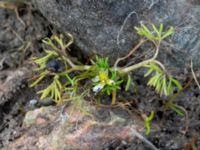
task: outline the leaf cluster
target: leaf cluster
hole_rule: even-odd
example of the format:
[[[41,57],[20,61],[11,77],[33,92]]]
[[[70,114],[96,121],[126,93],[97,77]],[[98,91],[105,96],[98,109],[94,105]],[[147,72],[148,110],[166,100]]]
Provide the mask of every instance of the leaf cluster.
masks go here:
[[[154,63],[151,63],[145,66],[145,67],[149,68],[148,69],[147,73],[143,76],[146,77],[152,74],[154,75],[152,76],[151,76],[147,84],[147,85],[155,87],[156,92],[158,92],[161,96],[163,95],[167,96],[171,94],[173,94],[175,88],[176,88],[181,91],[182,87],[179,81],[175,79],[171,76],[167,75],[158,65]]]
[[[54,51],[50,50],[45,50],[46,55],[45,56],[40,58],[34,57],[32,59],[35,63],[36,65],[37,63],[37,69],[36,67],[35,71],[40,71],[46,68],[46,65],[49,60],[52,59],[58,58],[59,55]]]
[[[69,91],[69,86],[74,88],[73,89],[73,96],[75,96],[76,90],[75,92],[76,81],[73,79],[71,79],[67,72],[67,68],[69,68],[69,66],[67,63],[67,61],[64,56],[59,53],[66,49],[69,45],[69,43],[65,44],[64,43],[64,38],[62,35],[58,36],[59,35],[55,35],[50,38],[45,38],[42,42],[46,45],[44,46],[48,46],[48,50],[46,49],[44,50],[45,54],[43,57],[36,57],[32,59],[35,63],[37,66],[35,70],[38,74],[39,73],[34,81],[30,86],[31,87],[37,86],[39,84],[47,78],[50,79],[50,84],[46,87],[37,93],[41,95],[40,98],[42,100],[48,97],[52,98],[58,105],[64,101],[63,96],[65,94],[69,92],[72,93],[72,91]],[[59,72],[53,72],[47,68],[47,63],[53,59],[63,60],[65,67],[63,71]]]
[[[55,75],[52,82],[49,86],[42,90],[38,91],[38,94],[41,94],[41,97],[39,98],[43,99],[49,96],[58,104],[62,102],[62,97],[61,93],[63,93],[60,91],[63,91],[64,87],[60,81],[59,80],[59,76],[57,75]]]
[[[135,27],[136,30],[139,35],[145,37],[151,41],[156,41],[154,42],[158,41],[159,42],[164,39],[168,37],[174,33],[174,29],[175,28],[171,27],[166,31],[164,31],[163,23],[162,25],[161,23],[159,27],[157,27],[153,24],[152,23],[152,28],[150,29],[146,26],[143,24],[142,23],[140,27]]]
[[[52,35],[50,38],[48,38],[47,37],[41,41],[45,44],[45,45],[50,47],[52,49],[57,51],[58,53],[61,49],[63,51],[67,49],[68,49],[68,47],[72,44],[73,40],[73,36],[72,38],[71,34],[66,34],[71,38],[70,41],[67,42],[65,36],[62,34],[57,35],[59,34],[57,34]]]
[[[108,57],[104,58],[99,58],[101,57],[96,56],[95,62],[94,60],[91,60],[92,64],[96,67],[97,70],[108,70],[110,68],[109,65],[108,61]]]

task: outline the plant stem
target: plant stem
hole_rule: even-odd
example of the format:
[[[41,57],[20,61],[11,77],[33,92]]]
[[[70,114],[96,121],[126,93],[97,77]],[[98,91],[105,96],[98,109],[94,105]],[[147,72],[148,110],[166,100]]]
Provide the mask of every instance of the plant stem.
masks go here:
[[[151,61],[159,65],[162,69],[162,70],[166,72],[166,70],[163,64],[160,62],[156,60]]]
[[[114,68],[117,68],[118,63],[123,60],[129,57],[142,45],[146,40],[142,39],[129,53],[125,56],[117,59],[114,65]]]
[[[147,60],[141,62],[137,64],[127,67],[123,68],[119,68],[117,69],[120,74],[126,74],[132,71],[142,67],[150,63],[150,62],[154,62],[158,63],[158,61],[155,61],[155,60],[157,57],[159,52],[160,42],[156,44],[155,42],[154,44],[156,47],[156,51],[153,57]],[[161,64],[159,61],[159,65]]]
[[[78,65],[74,65],[74,66],[65,72],[66,73],[70,73],[74,71],[80,71],[87,70],[91,68],[91,66],[87,65],[82,65],[84,66]]]
[[[72,68],[75,70],[81,70],[79,71],[83,70],[87,70],[91,68],[91,66],[87,65],[82,65],[84,66],[78,65],[76,65]]]
[[[66,49],[71,45],[72,45],[74,41],[74,37],[69,33],[66,33],[64,34],[68,36],[70,40],[69,41],[65,46],[64,44],[64,49]]]
[[[110,104],[114,105],[116,102],[116,91],[115,89],[112,93],[112,103]]]
[[[66,60],[69,65],[73,68],[75,67],[75,65],[71,60],[66,57],[65,58]]]

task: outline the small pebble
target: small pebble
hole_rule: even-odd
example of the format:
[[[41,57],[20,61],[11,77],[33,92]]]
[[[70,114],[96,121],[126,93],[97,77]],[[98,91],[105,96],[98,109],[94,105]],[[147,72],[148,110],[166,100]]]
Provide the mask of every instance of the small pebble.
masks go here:
[[[33,99],[29,101],[29,105],[31,106],[35,106],[37,104],[38,100],[34,99]]]

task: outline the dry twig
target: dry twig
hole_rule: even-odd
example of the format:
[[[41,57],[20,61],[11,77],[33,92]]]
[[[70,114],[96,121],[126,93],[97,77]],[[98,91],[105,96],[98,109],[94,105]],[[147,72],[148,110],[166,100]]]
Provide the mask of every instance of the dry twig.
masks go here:
[[[193,67],[193,62],[191,58],[191,69],[193,77],[200,91],[200,85],[198,81],[195,73]]]

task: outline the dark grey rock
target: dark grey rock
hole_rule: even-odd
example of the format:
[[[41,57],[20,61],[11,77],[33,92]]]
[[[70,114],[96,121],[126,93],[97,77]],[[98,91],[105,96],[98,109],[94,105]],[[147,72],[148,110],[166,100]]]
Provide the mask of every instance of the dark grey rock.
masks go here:
[[[102,0],[100,1],[94,0],[32,0],[35,7],[37,9],[53,24],[63,31],[72,33],[76,40],[75,45],[88,54],[94,51],[101,55],[110,57],[113,63],[118,56],[124,55],[139,41],[134,30],[134,26],[139,25],[140,22],[157,24],[164,23],[165,27],[174,26],[176,30],[176,34],[163,44],[166,48],[161,51],[160,58],[167,64],[171,66],[182,67],[189,63],[190,57],[194,57],[194,65],[200,65],[200,59],[198,59],[200,55],[199,47],[200,48],[199,36],[200,30],[199,26],[200,24],[200,6],[198,2],[187,0],[119,0],[121,1],[113,0]],[[164,50],[169,48],[169,51]],[[173,55],[173,58],[169,55]]]

